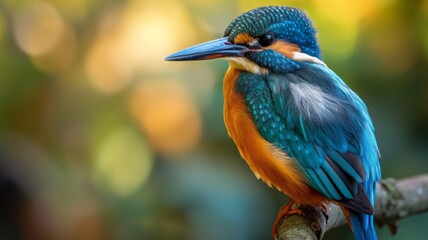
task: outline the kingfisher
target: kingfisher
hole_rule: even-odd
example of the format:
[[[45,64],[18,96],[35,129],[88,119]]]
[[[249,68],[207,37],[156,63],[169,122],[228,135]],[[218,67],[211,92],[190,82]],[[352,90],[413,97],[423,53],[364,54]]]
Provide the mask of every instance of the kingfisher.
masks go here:
[[[227,131],[239,150],[240,154],[258,179],[262,179],[268,186],[274,187],[290,197],[290,201],[280,210],[272,231],[273,238],[276,238],[278,225],[283,217],[289,214],[300,213],[294,208],[297,203],[318,206],[324,209],[326,203],[334,203],[340,206],[353,230],[356,240],[377,240],[373,219],[376,182],[380,180],[381,172],[379,162],[380,156],[375,136],[374,128],[365,103],[344,81],[323,62],[316,29],[307,14],[298,8],[283,6],[267,6],[254,9],[239,16],[230,23],[222,38],[189,47],[165,58],[169,61],[185,61],[215,59],[219,58],[229,61],[229,66],[223,81],[224,105],[224,119]]]

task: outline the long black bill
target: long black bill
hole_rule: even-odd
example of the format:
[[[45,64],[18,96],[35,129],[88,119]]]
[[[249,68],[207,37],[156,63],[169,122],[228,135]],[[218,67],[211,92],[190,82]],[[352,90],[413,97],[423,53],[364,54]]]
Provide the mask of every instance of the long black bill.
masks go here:
[[[243,57],[246,52],[250,51],[247,47],[240,45],[233,44],[227,41],[227,37],[226,37],[199,44],[185,49],[170,55],[164,59],[170,61],[182,61],[203,60],[219,58],[226,57]]]

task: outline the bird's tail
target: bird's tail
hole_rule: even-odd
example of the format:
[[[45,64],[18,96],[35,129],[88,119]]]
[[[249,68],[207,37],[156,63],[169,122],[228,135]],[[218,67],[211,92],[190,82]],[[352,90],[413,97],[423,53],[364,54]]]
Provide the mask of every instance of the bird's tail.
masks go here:
[[[350,210],[350,219],[353,227],[354,235],[356,240],[377,240],[377,236],[375,231],[373,219],[373,215],[370,215],[354,211],[355,210]]]

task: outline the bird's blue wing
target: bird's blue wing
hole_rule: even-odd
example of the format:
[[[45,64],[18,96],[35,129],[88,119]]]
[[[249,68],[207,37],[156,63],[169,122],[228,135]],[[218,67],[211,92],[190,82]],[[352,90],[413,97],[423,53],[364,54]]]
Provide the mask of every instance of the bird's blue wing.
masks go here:
[[[378,161],[378,152],[373,127],[366,106],[362,101],[339,77],[326,67],[320,64],[303,64],[301,69],[289,74],[269,74],[263,77],[247,73],[238,79],[238,88],[244,95],[257,126],[262,136],[286,152],[297,161],[300,168],[313,188],[324,194],[328,198],[340,201],[349,208],[366,213],[373,213],[372,200],[372,193],[366,193],[364,184],[368,181],[373,183],[380,178],[380,171]]]

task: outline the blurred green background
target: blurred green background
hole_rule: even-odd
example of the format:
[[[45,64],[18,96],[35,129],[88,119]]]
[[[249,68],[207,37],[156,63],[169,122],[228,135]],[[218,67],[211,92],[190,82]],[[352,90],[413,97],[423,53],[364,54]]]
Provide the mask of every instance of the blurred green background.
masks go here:
[[[293,0],[286,1],[226,0],[107,0],[0,0],[0,239],[154,239],[197,239],[250,240],[269,239],[271,226],[277,211],[288,198],[256,180],[227,135],[222,118],[222,77],[227,67],[226,61],[181,63],[163,61],[166,55],[193,44],[220,37],[229,22],[241,13],[262,5],[287,5],[301,7],[309,13],[318,28],[325,62],[345,80],[367,103],[376,127],[382,158],[383,177],[401,178],[428,172],[428,0],[315,0],[311,1]],[[386,227],[378,230],[381,239],[426,239],[428,214],[408,218],[400,222],[401,232],[393,238]],[[352,232],[345,226],[328,233],[327,239],[352,239]]]

